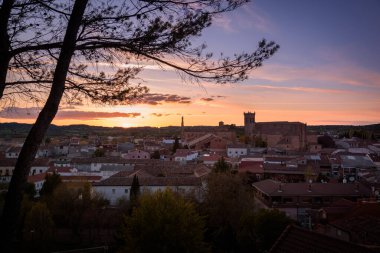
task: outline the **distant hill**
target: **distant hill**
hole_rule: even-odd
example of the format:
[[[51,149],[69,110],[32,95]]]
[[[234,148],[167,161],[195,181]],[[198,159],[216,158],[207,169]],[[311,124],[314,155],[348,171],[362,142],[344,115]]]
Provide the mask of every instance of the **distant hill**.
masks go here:
[[[332,132],[339,133],[346,132],[352,130],[356,130],[369,131],[379,135],[380,133],[380,124],[374,124],[370,125],[357,126],[349,125],[323,125],[307,126],[308,130],[310,131],[314,131],[319,133]]]
[[[123,135],[140,137],[149,135],[153,136],[162,135],[178,135],[180,132],[180,127],[164,127],[160,128],[154,127],[134,127],[130,128],[114,127],[104,127],[98,126],[80,125],[58,126],[52,124],[49,128],[47,134],[49,136],[71,136],[69,135],[78,136],[91,135],[112,136]],[[0,137],[25,137],[28,133],[32,126],[31,124],[11,123],[0,123]]]
[[[181,130],[179,126],[157,127],[134,127],[130,128],[114,127],[107,127],[83,125],[75,125],[63,126],[51,125],[48,130],[47,136],[68,136],[72,135],[77,136],[91,135],[110,136],[115,136],[119,135],[140,137],[147,136],[179,136]],[[341,133],[353,130],[369,131],[374,133],[378,136],[380,136],[380,124],[375,124],[371,125],[360,126],[342,125],[323,125],[307,126],[307,130],[319,133],[331,132],[336,133]],[[32,124],[10,123],[0,123],[0,138],[9,137],[25,137],[31,128]],[[184,130],[191,131],[205,131],[209,130],[212,131],[216,127],[208,126],[186,126]],[[238,126],[233,130],[236,130],[238,135],[244,133],[244,128]]]

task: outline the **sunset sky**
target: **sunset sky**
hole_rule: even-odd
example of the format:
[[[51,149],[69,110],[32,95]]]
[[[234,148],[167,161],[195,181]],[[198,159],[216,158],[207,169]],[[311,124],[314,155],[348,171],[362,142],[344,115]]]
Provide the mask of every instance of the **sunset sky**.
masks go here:
[[[254,1],[235,11],[216,18],[212,26],[204,31],[203,35],[197,42],[206,42],[210,51],[232,55],[243,51],[249,52],[255,49],[259,40],[263,38],[274,41],[282,47],[275,55],[264,63],[263,67],[251,73],[250,78],[242,83],[221,85],[209,83],[191,84],[182,82],[180,77],[172,70],[164,71],[153,65],[147,65],[140,76],[150,89],[150,94],[140,104],[124,106],[62,106],[53,123],[58,125],[81,124],[128,127],[135,126],[157,126],[180,125],[182,115],[185,119],[185,125],[217,125],[220,120],[228,124],[243,125],[243,112],[256,111],[256,121],[300,121],[310,125],[329,124],[349,124],[360,125],[380,123],[380,1],[376,0],[321,0],[317,1],[305,0],[259,0]],[[39,109],[31,105],[19,105],[11,110],[4,108],[0,111],[0,122],[22,122],[33,123]]]

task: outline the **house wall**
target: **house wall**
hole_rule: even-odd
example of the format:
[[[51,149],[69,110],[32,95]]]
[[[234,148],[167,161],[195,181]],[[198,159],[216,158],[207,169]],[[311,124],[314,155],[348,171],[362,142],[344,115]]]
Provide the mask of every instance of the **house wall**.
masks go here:
[[[129,200],[130,192],[130,186],[93,186],[94,190],[100,194],[105,198],[110,201],[111,206],[112,205],[116,205],[118,200],[121,199]],[[153,193],[159,191],[163,191],[167,188],[169,188],[174,191],[177,192],[185,194],[186,193],[195,192],[198,197],[200,189],[199,186],[140,186],[140,190],[141,192],[145,192],[145,191]]]
[[[130,186],[95,186],[93,187],[96,192],[102,195],[105,199],[109,200],[111,205],[116,205],[118,200],[120,199],[124,199],[129,200],[130,190]]]
[[[191,161],[197,158],[198,157],[198,153],[193,153],[186,156],[186,161]]]
[[[315,144],[308,144],[308,148],[309,152],[314,153],[318,153],[322,150],[322,146],[318,144],[314,143]]]
[[[34,182],[36,192],[36,196],[39,196],[39,193],[42,188],[43,184],[44,184],[45,180],[41,180],[41,181]]]
[[[47,166],[35,166],[31,168],[30,171],[29,175],[35,175],[44,173],[50,168]]]
[[[39,150],[38,150],[36,154],[36,158],[44,157],[48,157],[51,156],[51,151],[48,149],[41,149]]]
[[[74,167],[79,171],[84,171],[86,172],[91,171],[91,164],[76,164],[72,167]]]
[[[18,152],[6,152],[5,157],[8,158],[18,158],[19,154]]]
[[[14,167],[12,166],[3,166],[5,167],[0,167],[0,182],[8,182],[6,183],[10,182]]]
[[[135,150],[133,151],[129,151],[128,153],[124,154],[122,154],[122,158],[129,159],[150,159],[150,153],[143,151],[139,150]]]
[[[65,145],[63,146],[56,146],[54,149],[55,154],[58,155],[67,155],[69,152],[69,146],[65,146]]]
[[[228,147],[227,152],[228,157],[238,157],[242,156],[247,155],[247,148],[229,148]]]
[[[186,157],[175,157],[174,160],[178,162],[182,162],[186,161]]]
[[[219,138],[215,138],[210,141],[210,150],[213,151],[221,151],[226,150],[227,142],[226,140]]]

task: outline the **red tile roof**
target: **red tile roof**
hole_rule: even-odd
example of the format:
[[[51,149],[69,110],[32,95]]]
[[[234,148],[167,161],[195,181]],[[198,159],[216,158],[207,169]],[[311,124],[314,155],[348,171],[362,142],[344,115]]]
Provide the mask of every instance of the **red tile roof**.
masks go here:
[[[31,183],[39,182],[40,181],[44,181],[46,177],[46,173],[41,173],[43,174],[38,174],[30,176],[29,175],[27,181]]]
[[[5,159],[0,159],[0,167],[13,167],[16,165],[17,159],[18,158],[3,158]],[[49,159],[43,158],[38,158],[33,161],[32,167],[40,167],[45,166],[47,167],[49,163]]]
[[[52,173],[58,173],[56,174],[65,173],[71,173],[72,167],[59,167],[53,166],[49,168],[47,172]]]
[[[344,241],[300,228],[293,225],[289,225],[282,234],[277,240],[268,253],[308,253],[306,252],[315,253],[368,253],[379,252],[359,245],[355,244]]]
[[[62,176],[62,175],[60,176],[63,182],[98,182],[103,178],[100,176],[86,176],[82,175],[78,176]]]
[[[252,184],[254,188],[270,196],[341,196],[339,197],[348,196],[356,196],[369,197],[371,192],[369,188],[361,184],[325,183],[283,183],[268,179],[266,180],[260,181]]]
[[[350,233],[352,240],[357,243],[369,245],[375,245],[380,246],[380,203],[365,203],[355,207],[342,218],[334,221],[330,224]]]
[[[257,161],[241,161],[240,166],[239,164],[238,172],[241,173],[248,172],[256,174],[263,174],[264,172],[263,166],[263,162]]]
[[[142,186],[201,186],[202,184],[201,179],[196,177],[144,177],[139,179],[139,184]],[[94,184],[92,185],[96,186],[131,186],[133,178],[119,177],[111,177]]]

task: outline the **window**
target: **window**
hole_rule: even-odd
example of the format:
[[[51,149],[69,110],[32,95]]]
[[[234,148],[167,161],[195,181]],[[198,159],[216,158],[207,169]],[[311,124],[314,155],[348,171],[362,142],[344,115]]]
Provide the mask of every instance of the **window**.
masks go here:
[[[112,193],[115,194],[115,189],[112,189]]]
[[[125,189],[125,193],[128,194],[128,189]]]
[[[305,203],[312,203],[312,199],[310,198],[305,197],[305,198],[302,199],[302,202]]]

